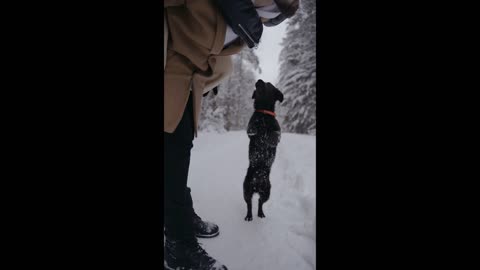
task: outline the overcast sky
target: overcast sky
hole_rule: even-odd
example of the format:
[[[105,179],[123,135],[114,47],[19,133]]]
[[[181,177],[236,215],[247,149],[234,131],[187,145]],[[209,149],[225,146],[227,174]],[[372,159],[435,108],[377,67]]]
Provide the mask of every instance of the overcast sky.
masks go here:
[[[255,52],[259,58],[262,74],[259,75],[259,78],[263,80],[271,83],[276,84],[277,80],[277,76],[279,69],[279,65],[278,60],[280,52],[282,48],[280,44],[285,34],[286,27],[288,19],[280,24],[274,27],[264,27],[263,32],[260,43],[258,47]]]

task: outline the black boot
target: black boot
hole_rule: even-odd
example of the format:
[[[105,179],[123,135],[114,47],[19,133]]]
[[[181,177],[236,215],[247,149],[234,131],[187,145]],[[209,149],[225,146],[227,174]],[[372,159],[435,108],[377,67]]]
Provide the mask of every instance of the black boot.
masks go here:
[[[174,270],[228,270],[227,267],[221,264],[211,257],[206,252],[195,239],[189,240],[172,240],[167,238],[165,242],[164,254],[165,258],[164,265],[165,269]]]
[[[219,229],[218,225],[215,224],[207,221],[203,221],[194,211],[193,213],[193,223],[195,234],[196,237],[201,238],[211,238],[215,237],[219,235]]]

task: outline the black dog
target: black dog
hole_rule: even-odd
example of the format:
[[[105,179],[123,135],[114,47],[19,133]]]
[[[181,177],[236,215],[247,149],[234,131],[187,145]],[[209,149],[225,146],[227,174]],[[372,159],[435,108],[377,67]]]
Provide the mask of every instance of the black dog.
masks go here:
[[[265,217],[262,207],[265,202],[269,199],[271,186],[269,178],[271,167],[275,158],[276,148],[280,140],[280,127],[275,117],[274,109],[276,100],[283,102],[283,94],[270,83],[259,80],[255,83],[256,89],[253,93],[254,105],[255,110],[248,124],[247,133],[250,139],[249,148],[249,167],[243,185],[244,198],[247,204],[247,211],[246,221],[252,221],[252,197],[254,193],[260,194],[258,209],[258,215],[261,219]]]

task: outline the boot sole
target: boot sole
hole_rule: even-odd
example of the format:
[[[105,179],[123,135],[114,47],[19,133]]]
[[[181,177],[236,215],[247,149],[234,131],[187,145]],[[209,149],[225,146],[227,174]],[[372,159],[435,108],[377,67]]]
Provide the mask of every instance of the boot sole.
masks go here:
[[[219,232],[218,232],[215,234],[208,235],[196,234],[195,236],[198,238],[213,238],[219,235]]]
[[[177,266],[179,267],[174,268],[170,267],[166,261],[164,261],[164,268],[168,270],[193,270],[192,268],[188,268]]]

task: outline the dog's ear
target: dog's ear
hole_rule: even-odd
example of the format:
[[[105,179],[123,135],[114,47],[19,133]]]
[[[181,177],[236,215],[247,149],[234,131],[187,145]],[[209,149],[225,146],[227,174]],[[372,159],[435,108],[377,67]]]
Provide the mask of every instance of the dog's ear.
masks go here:
[[[282,103],[284,99],[284,96],[282,92],[275,88],[276,90],[276,99]]]
[[[256,89],[257,88],[266,86],[265,85],[265,82],[263,80],[259,79],[255,84]]]
[[[254,90],[252,95],[252,99],[255,99],[256,91],[257,90]]]

